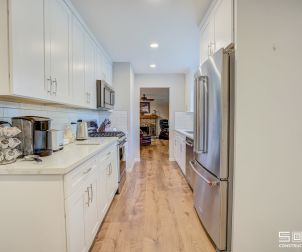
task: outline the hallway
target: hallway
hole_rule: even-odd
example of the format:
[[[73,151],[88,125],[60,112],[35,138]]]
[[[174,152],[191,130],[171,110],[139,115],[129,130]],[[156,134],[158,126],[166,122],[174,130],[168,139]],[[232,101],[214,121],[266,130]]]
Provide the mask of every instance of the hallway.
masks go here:
[[[91,249],[92,252],[173,252],[179,251],[192,252],[213,252],[215,251],[205,232],[200,223],[193,206],[192,193],[180,171],[176,163],[168,161],[168,141],[160,140],[155,140],[150,146],[146,146],[141,149],[141,162],[137,164],[132,172],[128,174],[125,186],[121,194],[116,196]]]

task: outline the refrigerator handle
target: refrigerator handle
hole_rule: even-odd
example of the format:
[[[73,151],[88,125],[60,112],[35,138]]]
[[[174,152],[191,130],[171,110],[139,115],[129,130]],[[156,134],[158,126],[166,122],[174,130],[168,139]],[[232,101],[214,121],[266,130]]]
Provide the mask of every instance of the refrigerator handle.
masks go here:
[[[208,79],[207,75],[202,77],[203,81],[203,146],[202,151],[203,153],[207,153],[208,147]]]
[[[195,80],[195,99],[194,106],[195,104],[194,123],[194,138],[196,142],[194,145],[194,152],[201,155],[202,151],[200,147],[200,124],[201,126],[200,117],[200,104],[199,104],[201,99],[200,92],[200,76],[197,76]]]
[[[220,181],[219,180],[213,181],[209,180],[205,177],[199,172],[197,170],[195,167],[195,166],[194,162],[196,161],[189,161],[191,167],[196,174],[205,182],[210,186],[214,186],[218,185]]]

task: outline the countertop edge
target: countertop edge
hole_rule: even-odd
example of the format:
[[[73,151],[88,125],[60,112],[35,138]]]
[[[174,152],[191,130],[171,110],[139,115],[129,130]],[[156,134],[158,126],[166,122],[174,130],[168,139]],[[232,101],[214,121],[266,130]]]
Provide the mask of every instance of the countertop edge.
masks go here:
[[[191,139],[192,140],[194,140],[194,138],[193,134],[186,133],[185,130],[186,129],[175,129],[175,131]]]
[[[0,168],[0,176],[9,175],[21,176],[32,175],[59,175],[63,176],[70,172],[85,162],[104,150],[108,147],[110,146],[117,145],[117,139],[113,139],[109,141],[103,145],[100,145],[100,147],[94,150],[90,153],[84,157],[67,167],[47,168],[39,170],[39,168],[38,167],[28,168],[6,168],[5,170],[5,164],[4,166]]]

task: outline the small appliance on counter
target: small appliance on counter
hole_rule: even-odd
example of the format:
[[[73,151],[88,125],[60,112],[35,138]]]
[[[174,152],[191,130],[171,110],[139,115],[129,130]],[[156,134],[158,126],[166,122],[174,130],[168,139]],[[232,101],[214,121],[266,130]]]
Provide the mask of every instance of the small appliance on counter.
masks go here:
[[[76,136],[76,140],[87,140],[88,138],[88,129],[87,122],[86,122],[82,120],[78,120],[77,125]]]
[[[18,136],[21,142],[20,147],[21,150],[25,156],[30,155],[38,155],[42,157],[44,156],[48,156],[52,154],[52,150],[50,147],[51,135],[50,130],[51,124],[51,120],[50,118],[34,116],[25,116],[21,117],[16,117],[12,118],[12,125],[18,128],[22,131]]]
[[[64,132],[62,130],[58,130],[52,129],[51,131],[50,129],[51,138],[50,145],[50,149],[54,152],[61,150],[64,148]]]

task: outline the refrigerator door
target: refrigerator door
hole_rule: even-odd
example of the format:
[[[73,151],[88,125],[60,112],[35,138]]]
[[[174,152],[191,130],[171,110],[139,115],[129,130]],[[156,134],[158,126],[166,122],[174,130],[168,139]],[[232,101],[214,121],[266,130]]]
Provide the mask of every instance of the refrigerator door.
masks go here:
[[[196,162],[192,161],[191,165],[196,174],[196,178],[194,190],[194,205],[201,221],[206,230],[218,249],[221,250],[225,250],[227,245],[227,198],[228,182],[219,180],[214,176],[202,167]]]
[[[201,74],[195,77],[195,122],[194,126],[195,134],[195,140],[196,146],[194,151],[196,160],[205,168],[217,177],[223,179],[228,178],[228,145],[229,91],[229,58],[228,54],[224,53],[224,49],[221,49],[212,56],[202,65]]]

